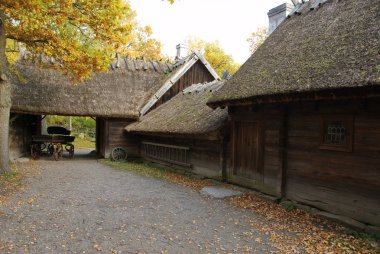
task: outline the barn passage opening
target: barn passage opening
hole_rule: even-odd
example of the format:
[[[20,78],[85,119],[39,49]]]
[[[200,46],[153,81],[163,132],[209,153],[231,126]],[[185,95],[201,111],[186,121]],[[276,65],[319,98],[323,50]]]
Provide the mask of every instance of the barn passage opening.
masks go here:
[[[96,155],[96,120],[91,117],[69,116],[49,115],[41,116],[40,125],[35,135],[32,135],[30,150],[31,156],[36,159],[44,155],[51,156],[55,159],[58,160],[62,158],[71,158],[79,156],[85,156]]]

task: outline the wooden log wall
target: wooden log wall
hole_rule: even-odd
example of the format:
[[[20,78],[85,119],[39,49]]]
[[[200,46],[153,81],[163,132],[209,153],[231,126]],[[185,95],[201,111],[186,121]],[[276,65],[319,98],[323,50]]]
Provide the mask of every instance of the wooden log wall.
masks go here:
[[[191,164],[191,167],[185,167],[174,163],[170,163],[163,161],[156,160],[148,157],[144,157],[144,159],[158,163],[176,169],[188,171],[205,176],[216,179],[222,179],[221,163],[220,163],[222,147],[221,141],[213,141],[200,139],[188,138],[183,137],[183,138],[156,136],[140,136],[140,141],[151,142],[156,143],[184,147],[189,147],[188,154],[189,158],[188,163]]]
[[[107,122],[108,121],[104,118],[97,118],[96,123],[96,148],[98,155],[104,158],[106,158],[106,147],[108,143],[108,137],[107,132],[108,128],[106,124]]]
[[[30,153],[31,136],[37,134],[39,129],[39,125],[40,116],[29,115],[11,114],[10,120],[9,139],[9,143],[10,161],[26,155]]]
[[[105,158],[109,158],[111,152],[113,148],[118,147],[122,147],[126,149],[129,157],[134,157],[139,155],[138,146],[138,142],[135,135],[128,134],[125,129],[127,125],[135,121],[134,119],[115,118],[99,119],[97,122],[97,130],[99,133],[97,136],[97,146],[99,150],[100,155]]]
[[[283,125],[282,127],[283,118],[283,114],[282,110],[275,107],[249,108],[251,107],[230,107],[230,113],[233,122],[232,127],[232,135],[229,150],[227,154],[230,158],[228,160],[228,181],[241,185],[259,190],[266,193],[277,196],[281,196],[282,168],[283,159],[282,155]],[[236,143],[236,137],[235,133],[238,131],[236,127],[240,123],[249,123],[249,122],[257,124],[259,129],[258,146],[259,149],[258,156],[252,154],[250,160],[259,160],[254,164],[258,167],[255,171],[259,174],[253,174],[246,172],[241,175],[234,170],[234,154],[244,153],[244,147],[237,148]],[[247,175],[252,175],[252,177],[247,177]],[[246,170],[255,170],[246,168]],[[249,138],[248,133],[246,138]],[[235,149],[242,149],[240,150],[233,150]]]
[[[150,110],[152,110],[162,104],[163,104],[182,91],[186,88],[194,84],[208,82],[210,82],[214,80],[214,78],[203,64],[199,60],[171,87],[155,104],[154,104]]]
[[[286,197],[336,214],[344,215],[369,224],[380,226],[380,104],[380,100],[373,99],[364,101],[325,102],[295,105],[290,108],[288,122],[288,140],[286,186]],[[321,131],[321,121],[325,116],[336,118],[338,121],[340,116],[346,116],[353,117],[353,138],[352,151],[342,151],[320,149]]]

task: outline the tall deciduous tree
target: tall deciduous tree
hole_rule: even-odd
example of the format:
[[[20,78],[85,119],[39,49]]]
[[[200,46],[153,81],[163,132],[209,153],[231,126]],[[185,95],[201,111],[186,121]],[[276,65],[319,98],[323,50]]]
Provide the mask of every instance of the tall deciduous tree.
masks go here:
[[[9,121],[11,102],[9,77],[10,73],[9,66],[5,52],[6,38],[12,39],[23,43],[30,52],[53,57],[62,64],[56,66],[73,77],[80,80],[90,76],[92,72],[105,71],[115,52],[125,50],[130,38],[134,23],[133,19],[134,13],[127,2],[123,0],[40,0],[1,0],[0,5],[0,171],[9,171],[9,153],[8,149]],[[149,31],[143,30],[141,34],[149,35]]]
[[[194,37],[189,37],[186,42],[188,45],[190,51],[196,49],[204,51],[204,55],[207,60],[219,75],[222,75],[224,71],[228,71],[230,74],[234,74],[240,66],[239,64],[235,62],[232,56],[225,53],[218,41],[208,42],[198,38]]]
[[[6,17],[4,13],[0,12],[0,171],[9,171],[9,162],[8,164],[9,157],[9,146],[8,142],[9,128],[9,120],[11,103],[10,84],[8,76],[9,76],[9,70],[8,65],[5,54],[6,42],[6,36],[5,32],[4,23]]]
[[[260,47],[268,36],[269,36],[268,29],[267,27],[258,27],[257,30],[252,33],[251,34],[247,40],[247,41],[249,44],[249,49],[252,55],[259,47]]]
[[[150,26],[143,26],[145,27],[140,26],[136,20],[136,14],[134,11],[130,18],[133,29],[128,37],[129,44],[123,47],[122,51],[130,57],[137,58],[144,57],[154,59],[158,59],[162,58],[161,51],[161,43],[155,39],[151,37],[152,35],[152,30]]]

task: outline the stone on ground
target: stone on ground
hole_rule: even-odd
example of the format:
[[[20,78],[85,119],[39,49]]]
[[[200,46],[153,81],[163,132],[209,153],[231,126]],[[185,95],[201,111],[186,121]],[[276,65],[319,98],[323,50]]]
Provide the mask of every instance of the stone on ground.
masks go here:
[[[202,188],[200,192],[201,194],[206,196],[210,196],[214,198],[222,199],[228,197],[237,196],[242,194],[241,192],[221,187],[212,186],[210,187],[206,187]]]
[[[30,161],[30,159],[26,157],[23,157],[15,159],[15,162],[22,163],[26,163]]]

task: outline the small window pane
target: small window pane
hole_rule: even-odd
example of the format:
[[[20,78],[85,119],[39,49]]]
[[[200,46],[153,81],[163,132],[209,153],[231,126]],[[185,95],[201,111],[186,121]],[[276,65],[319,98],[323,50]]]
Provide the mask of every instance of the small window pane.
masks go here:
[[[331,144],[342,145],[346,143],[346,138],[347,132],[346,128],[342,122],[331,122],[327,124],[327,125],[325,137],[325,143],[327,144]]]

